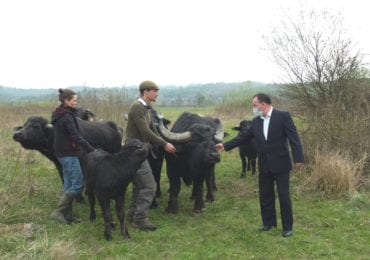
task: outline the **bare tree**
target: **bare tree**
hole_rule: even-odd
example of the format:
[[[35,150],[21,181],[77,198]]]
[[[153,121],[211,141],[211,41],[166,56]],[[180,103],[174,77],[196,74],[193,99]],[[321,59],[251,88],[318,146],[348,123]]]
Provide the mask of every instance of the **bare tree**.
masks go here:
[[[343,25],[343,19],[341,15],[334,15],[324,11],[318,11],[314,10],[306,11],[303,10],[294,17],[287,15],[285,19],[273,27],[271,33],[263,36],[266,47],[274,62],[285,72],[287,80],[282,91],[282,95],[288,98],[302,109],[309,112],[316,112],[317,108],[328,107],[346,111],[351,111],[356,100],[360,100],[363,91],[363,84],[357,84],[356,81],[364,77],[364,73],[362,61],[362,56],[358,50],[355,50],[355,45],[347,35]]]

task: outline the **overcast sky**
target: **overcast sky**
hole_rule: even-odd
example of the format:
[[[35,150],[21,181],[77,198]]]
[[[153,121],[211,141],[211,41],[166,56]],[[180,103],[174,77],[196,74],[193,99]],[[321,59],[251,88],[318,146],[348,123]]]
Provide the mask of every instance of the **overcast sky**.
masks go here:
[[[150,79],[161,85],[175,84],[184,85],[192,83],[231,82],[250,80],[266,82],[278,81],[279,77],[275,67],[261,50],[261,34],[267,26],[283,15],[283,10],[298,10],[302,4],[309,7],[323,8],[341,12],[345,23],[350,29],[352,35],[364,52],[370,53],[370,16],[365,1],[355,0],[313,0],[309,1],[271,0],[246,1],[242,0],[134,0],[130,1],[120,0],[62,0],[0,0],[0,86],[27,88],[67,87],[81,85],[97,87],[105,87],[138,84],[143,80]]]

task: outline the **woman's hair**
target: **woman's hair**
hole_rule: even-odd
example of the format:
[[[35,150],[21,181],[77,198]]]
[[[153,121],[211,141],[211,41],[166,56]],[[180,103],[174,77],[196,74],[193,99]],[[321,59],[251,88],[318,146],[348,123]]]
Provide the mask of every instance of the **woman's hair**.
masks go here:
[[[74,90],[68,89],[60,89],[58,90],[59,94],[59,101],[62,103],[64,103],[65,100],[69,100],[68,101],[72,99],[75,94],[76,96],[76,92],[72,91]]]

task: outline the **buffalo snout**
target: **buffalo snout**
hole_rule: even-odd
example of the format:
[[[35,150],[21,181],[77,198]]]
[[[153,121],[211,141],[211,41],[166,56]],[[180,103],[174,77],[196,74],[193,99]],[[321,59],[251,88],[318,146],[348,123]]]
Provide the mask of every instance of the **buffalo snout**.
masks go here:
[[[15,131],[15,133],[13,135],[13,139],[18,142],[22,141],[23,140],[23,136],[22,132],[18,130],[19,131]]]
[[[216,162],[220,162],[220,154],[217,152],[211,152],[209,156],[210,156],[211,161]]]

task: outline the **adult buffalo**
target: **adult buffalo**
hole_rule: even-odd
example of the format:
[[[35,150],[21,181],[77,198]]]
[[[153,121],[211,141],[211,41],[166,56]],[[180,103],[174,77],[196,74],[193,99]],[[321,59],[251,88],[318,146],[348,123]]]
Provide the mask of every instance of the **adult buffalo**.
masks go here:
[[[95,115],[92,111],[91,109],[87,109],[83,107],[77,107],[75,111],[75,116],[81,118],[83,120],[90,121],[94,121],[96,120],[96,116]]]
[[[251,171],[251,172],[253,176],[256,172],[257,147],[254,140],[252,139],[249,143],[245,144],[239,145],[239,155],[242,162],[242,169],[240,177],[242,177],[240,178],[246,177],[246,171],[252,170]],[[243,120],[238,124],[240,125],[232,128],[232,129],[243,133],[243,132],[247,132],[247,131],[250,127],[252,123],[252,121],[248,120]]]
[[[23,126],[16,127],[13,135],[13,139],[21,144],[26,149],[38,151],[54,163],[63,182],[63,175],[62,168],[53,150],[53,131],[52,126],[47,119],[39,116],[31,116],[26,121]],[[82,120],[77,117],[77,124],[82,135],[93,147],[101,149],[111,153],[117,152],[121,149],[122,136],[116,124],[110,121],[99,121],[93,122]]]
[[[165,153],[167,165],[167,173],[170,185],[169,190],[169,198],[168,205],[166,209],[167,213],[178,213],[178,196],[181,186],[181,178],[187,186],[193,184],[192,198],[194,199],[194,207],[193,212],[200,213],[204,207],[203,192],[203,183],[206,182],[207,188],[207,201],[214,201],[213,187],[214,183],[214,174],[215,164],[220,161],[220,156],[215,148],[215,144],[222,141],[224,133],[220,120],[216,118],[206,117],[202,117],[193,113],[184,112],[176,121],[170,132],[160,121],[159,127],[161,134],[167,139],[175,143],[178,152],[174,155]]]

